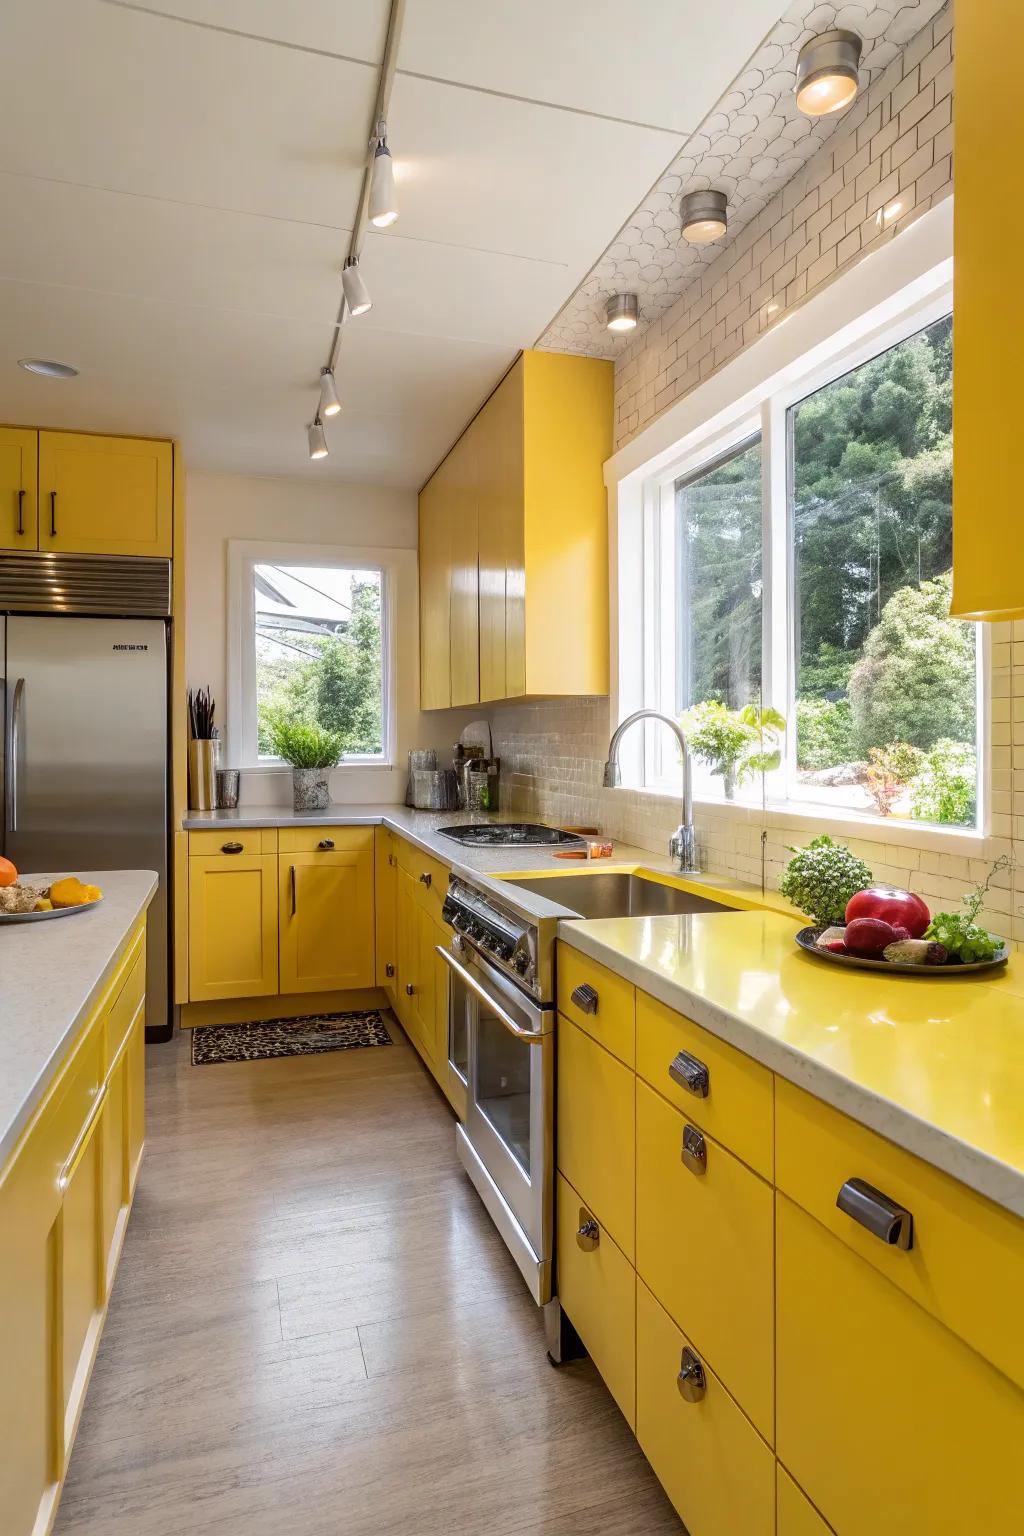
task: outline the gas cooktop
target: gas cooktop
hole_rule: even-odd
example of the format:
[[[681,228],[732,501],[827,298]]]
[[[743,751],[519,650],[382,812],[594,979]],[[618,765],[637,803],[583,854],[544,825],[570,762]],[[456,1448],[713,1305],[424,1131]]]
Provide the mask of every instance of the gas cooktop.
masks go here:
[[[579,845],[584,841],[581,837],[564,831],[535,824],[508,823],[504,824],[480,823],[437,829],[445,836],[465,846],[502,848],[506,847]]]

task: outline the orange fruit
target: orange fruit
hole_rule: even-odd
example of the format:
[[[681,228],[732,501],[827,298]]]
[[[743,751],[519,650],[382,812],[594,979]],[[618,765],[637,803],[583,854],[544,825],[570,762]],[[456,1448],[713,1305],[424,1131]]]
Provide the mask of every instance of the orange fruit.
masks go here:
[[[0,856],[0,887],[6,887],[14,884],[18,878],[18,872],[14,864],[9,860]]]

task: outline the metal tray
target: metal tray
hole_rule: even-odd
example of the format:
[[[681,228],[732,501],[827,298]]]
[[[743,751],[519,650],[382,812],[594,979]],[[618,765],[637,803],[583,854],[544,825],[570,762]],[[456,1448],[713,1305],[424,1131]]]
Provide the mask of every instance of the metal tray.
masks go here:
[[[73,906],[49,910],[18,913],[12,913],[0,912],[0,925],[38,922],[67,917],[86,911],[100,904],[103,899],[102,897],[94,901]]]
[[[802,949],[820,959],[843,967],[920,977],[939,978],[989,971],[1004,966],[1009,958],[1009,949],[1005,945],[992,959],[964,964],[918,965],[870,959],[833,953],[816,945],[816,939],[825,929],[820,926],[809,926],[797,931],[796,942]]]

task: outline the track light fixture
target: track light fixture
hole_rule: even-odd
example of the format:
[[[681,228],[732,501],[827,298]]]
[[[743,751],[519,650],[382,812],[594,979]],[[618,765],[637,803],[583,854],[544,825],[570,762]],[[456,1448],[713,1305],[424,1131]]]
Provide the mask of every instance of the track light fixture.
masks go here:
[[[382,119],[378,126],[372,170],[369,204],[369,220],[377,228],[386,228],[398,219],[398,211],[395,191],[393,159],[387,143],[386,124]]]
[[[345,263],[342,274],[344,295],[349,311],[354,318],[366,312],[372,307],[372,301],[359,267],[358,259],[350,256]]]
[[[326,438],[319,411],[307,429],[309,456],[310,460],[317,460],[326,457],[328,453]]]
[[[329,367],[325,367],[321,369],[320,382],[320,400],[317,414],[319,418],[332,417],[340,413],[342,406],[337,394],[333,372]]]
[[[691,243],[702,244],[716,240],[727,232],[727,199],[724,193],[710,189],[694,191],[683,196],[680,206],[681,230],[684,239]]]
[[[631,293],[621,293],[610,296],[606,304],[606,328],[611,331],[621,333],[635,329],[638,323],[639,309],[638,295]]]
[[[798,109],[808,116],[817,117],[838,111],[850,104],[858,93],[862,40],[855,32],[835,28],[812,38],[801,48],[798,58],[794,90]]]

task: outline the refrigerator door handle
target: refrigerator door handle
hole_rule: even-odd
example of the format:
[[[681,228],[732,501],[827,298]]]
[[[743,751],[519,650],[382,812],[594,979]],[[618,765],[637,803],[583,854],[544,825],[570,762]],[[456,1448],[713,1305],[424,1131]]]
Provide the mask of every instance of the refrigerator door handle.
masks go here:
[[[13,832],[17,830],[17,813],[19,738],[20,732],[21,714],[25,685],[25,678],[16,679],[13,691],[10,726],[7,743],[8,758],[6,766],[6,774],[8,813],[7,830]]]

